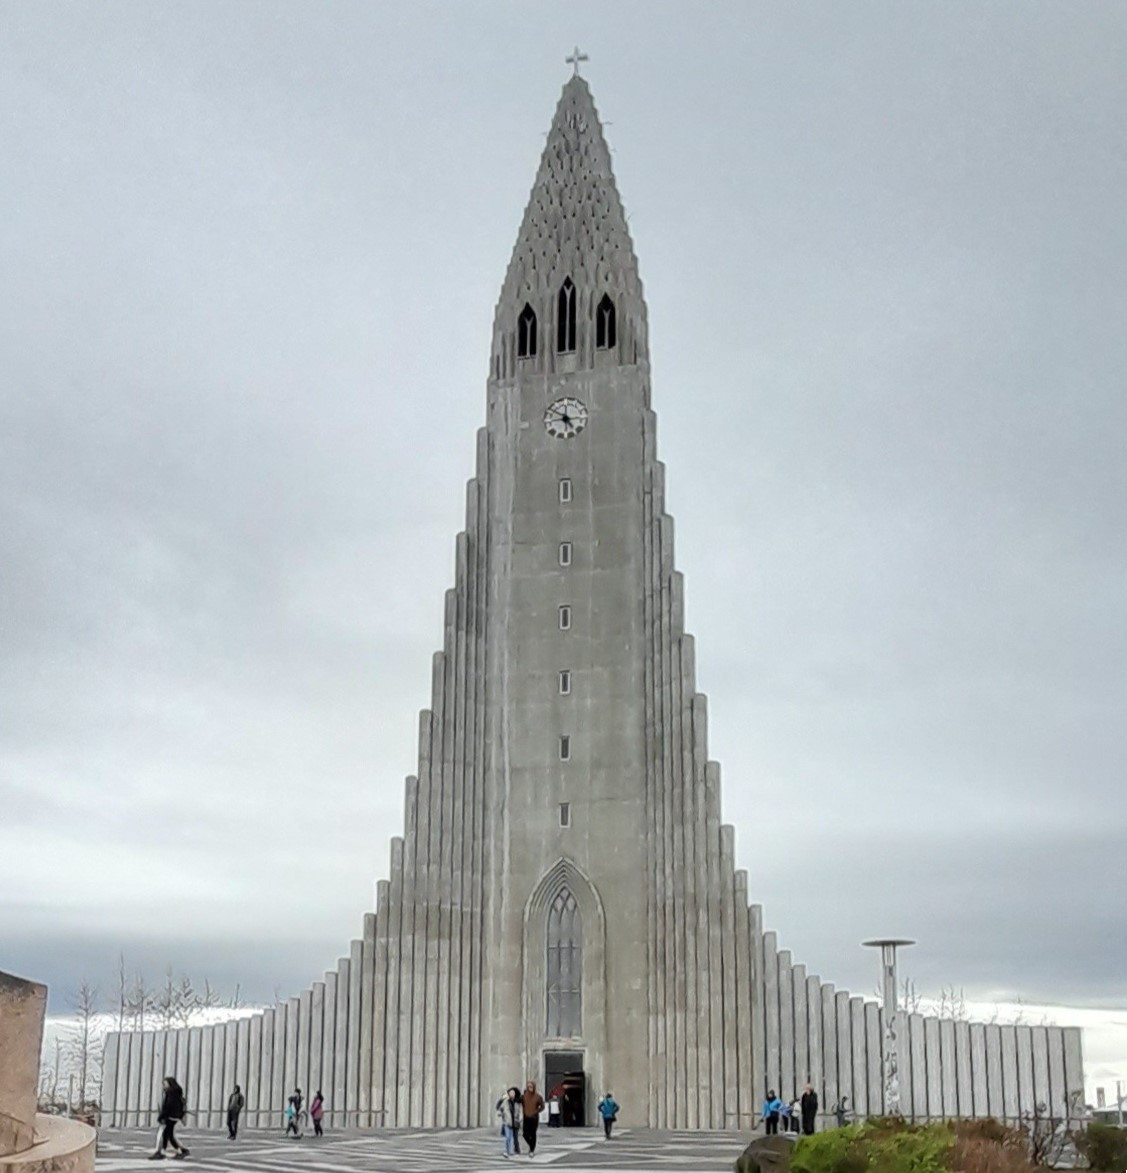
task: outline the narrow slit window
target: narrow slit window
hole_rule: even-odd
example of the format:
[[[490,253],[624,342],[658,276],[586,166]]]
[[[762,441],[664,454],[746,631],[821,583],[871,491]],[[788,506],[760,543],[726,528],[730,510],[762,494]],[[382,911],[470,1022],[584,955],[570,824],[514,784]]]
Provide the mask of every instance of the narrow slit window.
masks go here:
[[[561,735],[559,738],[559,760],[566,761],[570,760],[571,752],[570,735]]]
[[[559,804],[559,823],[560,827],[566,828],[570,826],[571,822],[570,815],[570,803],[565,802]]]
[[[571,627],[571,607],[567,605],[559,607],[558,615],[559,621],[559,630],[569,630]]]
[[[570,695],[572,690],[571,670],[561,670],[558,675],[558,690],[560,695]]]
[[[561,478],[559,482],[559,502],[564,504],[572,502],[572,482],[570,478]]]
[[[520,358],[534,357],[537,352],[537,324],[536,315],[530,305],[526,303],[518,318],[517,328],[518,340],[517,353]]]
[[[561,287],[558,298],[557,329],[557,352],[566,353],[575,351],[576,327],[576,291],[571,279],[567,278]]]
[[[601,349],[608,349],[616,346],[616,311],[614,303],[608,294],[604,294],[596,309],[596,348]]]
[[[570,566],[572,561],[572,544],[569,542],[562,542],[559,546],[558,558],[560,566],[565,567]]]

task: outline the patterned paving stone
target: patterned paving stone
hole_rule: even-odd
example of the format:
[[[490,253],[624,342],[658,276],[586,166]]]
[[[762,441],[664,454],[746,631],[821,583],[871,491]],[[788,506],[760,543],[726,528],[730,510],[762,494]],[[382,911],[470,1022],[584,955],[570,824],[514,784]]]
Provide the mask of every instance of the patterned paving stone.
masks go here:
[[[633,1173],[729,1173],[747,1139],[733,1133],[667,1132],[626,1128],[607,1143],[597,1130],[542,1130],[536,1156],[504,1157],[501,1138],[491,1130],[417,1132],[403,1129],[369,1134],[337,1132],[318,1139],[309,1134],[300,1140],[287,1140],[277,1133],[247,1132],[231,1143],[221,1134],[184,1132],[183,1141],[192,1153],[183,1164],[208,1173],[383,1173],[488,1173],[501,1168],[545,1165],[569,1173],[629,1170]],[[108,1130],[101,1134],[96,1173],[124,1173],[164,1166],[148,1160],[154,1140],[154,1131]]]

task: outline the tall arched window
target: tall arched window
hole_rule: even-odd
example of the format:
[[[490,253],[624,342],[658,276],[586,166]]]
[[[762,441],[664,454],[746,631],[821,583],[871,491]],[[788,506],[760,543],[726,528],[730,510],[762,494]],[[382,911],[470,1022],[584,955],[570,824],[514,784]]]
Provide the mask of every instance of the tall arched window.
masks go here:
[[[547,1036],[551,1038],[574,1038],[581,1036],[582,940],[582,926],[577,902],[568,888],[562,888],[549,909],[547,923]]]
[[[600,349],[614,348],[616,344],[616,311],[614,303],[608,294],[604,294],[596,309],[596,347]]]
[[[576,305],[575,288],[570,278],[566,278],[561,288],[558,299],[557,330],[557,352],[562,353],[574,351],[576,346]]]
[[[518,318],[517,329],[518,338],[517,353],[519,358],[532,357],[537,354],[537,326],[536,315],[530,305],[526,303]]]

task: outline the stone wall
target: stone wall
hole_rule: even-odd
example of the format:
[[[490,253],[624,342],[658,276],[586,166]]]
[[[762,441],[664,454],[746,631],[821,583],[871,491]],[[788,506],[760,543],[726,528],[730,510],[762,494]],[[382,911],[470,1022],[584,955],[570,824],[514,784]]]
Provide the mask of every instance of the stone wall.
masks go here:
[[[37,1101],[39,1065],[47,994],[45,986],[0,972],[0,1156],[19,1152],[33,1144]]]

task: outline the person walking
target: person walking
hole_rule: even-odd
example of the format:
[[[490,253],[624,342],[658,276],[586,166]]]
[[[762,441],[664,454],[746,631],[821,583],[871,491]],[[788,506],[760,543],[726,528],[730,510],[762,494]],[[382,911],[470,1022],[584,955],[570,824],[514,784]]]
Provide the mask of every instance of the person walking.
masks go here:
[[[321,1091],[319,1089],[315,1094],[310,1109],[310,1118],[313,1120],[315,1136],[319,1137],[323,1136],[322,1120],[324,1113],[324,1099]]]
[[[619,1106],[613,1097],[612,1093],[608,1090],[599,1102],[597,1107],[603,1121],[605,1137],[608,1141],[611,1137],[613,1124],[616,1122]]]
[[[183,1159],[189,1155],[189,1150],[178,1142],[175,1137],[175,1126],[183,1120],[186,1110],[183,1091],[174,1077],[166,1076],[163,1081],[163,1094],[158,1120],[161,1129],[156,1149],[149,1159],[164,1159],[166,1149],[170,1146],[176,1150],[176,1159]]]
[[[804,1088],[800,1103],[801,1123],[801,1130],[803,1135],[815,1135],[815,1123],[819,1104],[818,1097],[811,1084],[807,1083]]]
[[[235,1140],[237,1136],[239,1117],[245,1104],[245,1100],[239,1085],[235,1085],[234,1089],[229,1097],[227,1107],[227,1114],[228,1140]]]
[[[297,1087],[294,1092],[289,1098],[286,1111],[286,1136],[292,1134],[297,1140],[303,1136],[302,1119],[302,1107],[304,1102],[301,1089]]]
[[[774,1135],[778,1133],[779,1120],[784,1106],[773,1088],[768,1093],[763,1108],[763,1117],[766,1135]]]
[[[842,1096],[839,1102],[835,1105],[834,1112],[839,1129],[846,1126],[849,1109],[847,1096]]]
[[[530,1158],[534,1155],[537,1142],[537,1133],[540,1121],[540,1114],[545,1105],[544,1100],[537,1091],[535,1082],[530,1080],[527,1084],[521,1099],[521,1104],[523,1117],[522,1132]]]
[[[520,1113],[521,1109],[520,1090],[515,1086],[509,1088],[497,1102],[496,1109],[501,1125],[501,1131],[504,1141],[504,1156],[509,1157],[520,1152],[518,1136],[520,1125]]]

